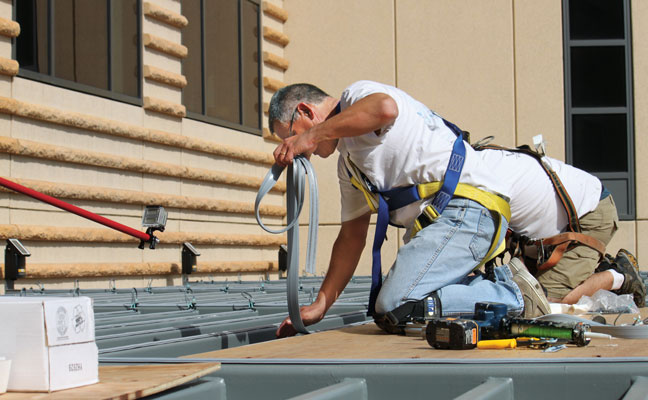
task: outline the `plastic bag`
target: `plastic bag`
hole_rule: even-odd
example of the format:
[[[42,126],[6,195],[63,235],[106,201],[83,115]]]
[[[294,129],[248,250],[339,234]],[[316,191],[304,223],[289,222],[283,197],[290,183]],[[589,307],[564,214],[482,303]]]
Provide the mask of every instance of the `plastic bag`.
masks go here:
[[[622,313],[639,313],[639,309],[633,301],[633,296],[629,294],[618,295],[606,290],[600,289],[590,297],[586,296],[581,297],[576,305],[587,309],[591,312]]]

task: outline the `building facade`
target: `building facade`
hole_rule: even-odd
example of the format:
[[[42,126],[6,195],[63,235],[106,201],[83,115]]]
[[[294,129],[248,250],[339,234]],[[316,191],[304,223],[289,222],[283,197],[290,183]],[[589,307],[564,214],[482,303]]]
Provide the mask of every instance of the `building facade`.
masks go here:
[[[494,135],[496,143],[509,146],[531,143],[533,135],[544,134],[548,154],[593,172],[613,191],[622,221],[608,252],[624,247],[643,257],[648,256],[648,202],[645,197],[648,163],[641,155],[648,147],[648,117],[640,111],[648,100],[647,66],[648,5],[640,1],[526,0],[476,1],[418,0],[267,0],[187,1],[169,0],[0,0],[0,176],[138,229],[144,205],[163,205],[170,217],[156,250],[138,250],[137,240],[7,189],[0,194],[0,236],[19,239],[30,251],[26,278],[16,282],[17,287],[47,285],[96,287],[179,284],[182,243],[191,242],[199,252],[197,277],[207,280],[277,278],[277,249],[286,236],[268,234],[259,228],[254,217],[254,200],[259,184],[272,163],[271,153],[278,140],[267,131],[267,104],[274,91],[286,84],[309,81],[336,97],[353,80],[371,79],[400,87],[470,133],[473,140]],[[339,192],[334,157],[313,160],[320,188],[320,223],[316,274],[324,273],[339,224]],[[264,201],[260,214],[267,224],[279,226],[286,218],[283,182]],[[401,243],[399,230],[391,227],[382,253],[387,269]],[[366,249],[356,274],[370,274],[370,250]],[[301,217],[301,250],[305,250],[306,216]]]

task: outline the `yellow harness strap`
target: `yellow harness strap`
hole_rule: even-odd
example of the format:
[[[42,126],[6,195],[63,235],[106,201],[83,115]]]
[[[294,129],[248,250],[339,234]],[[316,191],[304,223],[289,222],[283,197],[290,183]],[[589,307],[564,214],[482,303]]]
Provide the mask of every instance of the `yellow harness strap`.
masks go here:
[[[354,187],[362,192],[369,206],[372,213],[376,213],[378,208],[377,203],[376,195],[369,190],[354,177],[356,176],[351,176],[350,180]]]
[[[349,174],[351,183],[354,187],[362,192],[369,206],[372,213],[376,213],[378,209],[379,202],[376,194],[372,192],[369,188],[370,184],[362,172],[358,168],[351,160],[348,154],[345,160],[345,165]]]
[[[477,188],[467,184],[458,183],[455,191],[454,196],[466,198],[474,201],[482,205],[490,211],[497,224],[497,230],[492,240],[491,245],[486,255],[475,270],[505,250],[505,242],[502,230],[503,217],[509,222],[511,218],[510,206],[507,201],[498,195]],[[442,182],[431,182],[417,185],[420,198],[428,198],[434,195],[442,187]],[[438,217],[439,215],[433,206],[429,205],[424,209],[423,213],[432,221]],[[412,236],[422,229],[420,222],[416,219],[414,225]]]
[[[500,196],[477,188],[468,184],[458,183],[453,196],[466,198],[475,201],[488,209],[491,213],[497,224],[497,230],[492,240],[491,245],[485,257],[476,268],[478,268],[505,250],[505,242],[502,230],[502,218],[509,222],[511,218],[510,208],[508,202]],[[350,169],[350,179],[353,186],[362,192],[369,206],[372,213],[377,212],[378,206],[377,195],[369,189],[368,184],[364,183],[363,175],[351,161],[347,156]],[[430,198],[434,195],[441,189],[443,182],[430,182],[417,185],[419,196],[422,199]],[[423,214],[431,221],[435,220],[439,215],[431,204],[423,210]],[[417,218],[414,222],[414,226],[412,232],[412,237],[423,228]]]

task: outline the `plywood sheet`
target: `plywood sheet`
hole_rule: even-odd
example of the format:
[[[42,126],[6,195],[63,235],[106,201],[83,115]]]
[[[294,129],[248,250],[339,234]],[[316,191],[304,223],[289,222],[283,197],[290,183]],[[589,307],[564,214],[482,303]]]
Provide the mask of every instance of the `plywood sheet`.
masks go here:
[[[513,358],[517,359],[578,358],[623,357],[648,357],[648,339],[593,339],[588,346],[578,347],[571,345],[566,349],[553,353],[544,353],[539,350],[527,348],[478,350],[440,350],[432,348],[423,338],[415,334],[405,336],[386,334],[373,323],[364,325],[284,339],[194,355],[188,357],[222,359],[229,358],[260,359],[465,359],[498,359]]]
[[[209,374],[220,369],[220,363],[201,363],[197,364],[169,364],[149,365],[99,366],[99,375],[100,383],[76,388],[49,393],[28,393],[10,392],[1,396],[2,400],[20,400],[27,399],[46,400],[117,399],[122,400],[135,399],[154,394],[183,384]]]

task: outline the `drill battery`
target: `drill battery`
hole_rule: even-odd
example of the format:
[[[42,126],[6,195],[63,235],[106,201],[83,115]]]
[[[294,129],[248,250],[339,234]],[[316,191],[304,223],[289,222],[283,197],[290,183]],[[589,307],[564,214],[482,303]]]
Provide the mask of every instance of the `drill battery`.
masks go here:
[[[494,339],[503,337],[500,327],[507,314],[507,306],[501,303],[487,302],[480,302],[475,305],[475,311],[472,318],[431,318],[427,319],[427,325],[425,331],[425,338],[432,347],[439,349],[471,349],[476,347],[477,342],[485,338]]]
[[[433,347],[439,349],[471,349],[476,347],[479,337],[479,327],[475,321],[469,319],[453,318],[435,318],[428,321],[427,327],[425,329],[425,336],[429,344]]]

